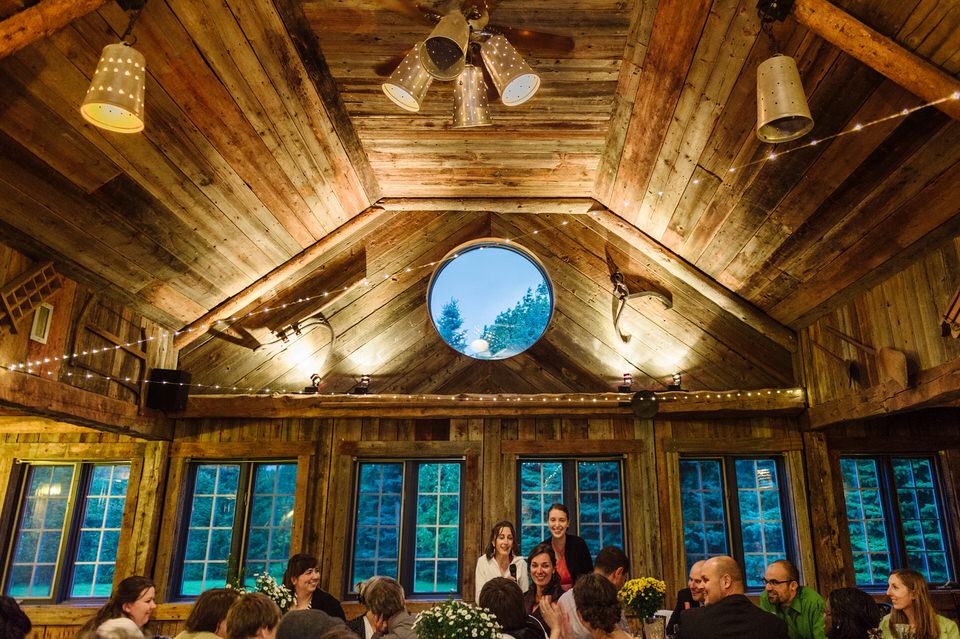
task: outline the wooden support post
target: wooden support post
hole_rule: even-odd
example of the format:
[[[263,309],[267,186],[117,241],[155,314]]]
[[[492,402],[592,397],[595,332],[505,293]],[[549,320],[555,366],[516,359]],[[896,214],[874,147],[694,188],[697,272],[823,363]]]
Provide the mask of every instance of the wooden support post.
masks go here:
[[[852,555],[842,497],[838,497],[837,487],[840,479],[831,462],[824,433],[807,431],[803,433],[805,459],[806,463],[809,494],[818,497],[809,501],[809,514],[814,545],[818,580],[816,584],[808,584],[816,587],[819,592],[828,593],[834,589],[855,584],[853,566],[844,561]]]
[[[892,40],[865,25],[825,0],[796,0],[792,13],[797,22],[925,101],[930,102],[950,96],[960,90],[960,82],[930,63],[900,46]],[[956,120],[960,120],[960,100],[951,100],[938,104],[937,108]]]

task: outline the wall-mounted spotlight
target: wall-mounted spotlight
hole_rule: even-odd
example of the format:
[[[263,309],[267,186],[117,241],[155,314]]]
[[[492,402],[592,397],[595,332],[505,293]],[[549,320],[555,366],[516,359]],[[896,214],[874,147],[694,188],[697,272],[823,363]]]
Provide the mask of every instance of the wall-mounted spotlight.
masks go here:
[[[369,390],[370,376],[366,374],[363,374],[358,382],[351,391],[352,394],[367,394]]]
[[[671,381],[667,386],[667,391],[678,391],[682,390],[681,384],[682,380],[681,374],[679,372],[673,374]]]
[[[623,377],[623,384],[618,387],[618,393],[627,393],[631,392],[632,384],[632,375],[629,373],[625,373]]]
[[[304,387],[303,392],[305,394],[315,394],[319,392],[319,389],[322,384],[322,378],[318,373],[314,373],[310,375],[311,385]]]

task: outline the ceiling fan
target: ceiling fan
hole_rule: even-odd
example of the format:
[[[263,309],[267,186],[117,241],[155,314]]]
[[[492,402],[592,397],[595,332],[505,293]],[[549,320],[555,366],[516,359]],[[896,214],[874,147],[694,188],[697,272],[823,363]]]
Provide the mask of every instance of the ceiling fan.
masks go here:
[[[439,11],[407,0],[386,0],[381,4],[385,8],[427,25],[434,25],[432,32],[409,50],[376,67],[377,74],[390,77],[381,85],[388,98],[403,109],[414,112],[419,111],[423,97],[433,80],[456,81],[454,107],[454,127],[489,125],[486,84],[483,73],[485,69],[505,106],[515,106],[529,100],[539,88],[540,78],[521,57],[512,43],[549,55],[567,53],[573,49],[574,41],[571,37],[490,24],[489,13],[497,0],[468,0],[447,2]],[[474,64],[478,53],[484,67]]]

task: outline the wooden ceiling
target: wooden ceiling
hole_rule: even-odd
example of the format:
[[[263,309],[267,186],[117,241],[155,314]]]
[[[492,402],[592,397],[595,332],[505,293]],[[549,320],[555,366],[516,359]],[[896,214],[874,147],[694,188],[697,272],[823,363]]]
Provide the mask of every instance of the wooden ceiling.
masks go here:
[[[655,387],[680,370],[688,388],[755,388],[793,384],[790,333],[960,232],[960,124],[932,107],[827,141],[829,136],[925,102],[789,18],[773,27],[784,51],[797,59],[816,126],[810,137],[774,148],[755,137],[755,68],[774,48],[760,31],[754,0],[489,0],[492,22],[574,37],[573,52],[520,51],[544,80],[536,98],[516,108],[493,103],[491,128],[453,129],[451,83],[434,82],[419,114],[404,113],[383,96],[375,68],[422,39],[431,29],[392,10],[405,0],[150,0],[133,30],[148,67],[146,130],[130,136],[103,132],[84,123],[77,110],[103,46],[115,42],[128,17],[112,2],[0,59],[0,238],[174,329],[187,325],[284,264],[294,264],[242,303],[243,313],[290,303],[287,309],[254,315],[225,332],[207,334],[182,350],[181,365],[209,388],[299,388],[314,371],[325,376],[324,390],[346,391],[360,374],[373,374],[372,389],[384,392],[556,392],[609,390],[626,371],[642,389]],[[476,362],[445,347],[430,325],[425,300],[429,269],[421,268],[465,240],[492,235],[519,238],[544,261],[557,289],[556,313],[544,339],[524,354],[503,362]],[[837,0],[837,6],[941,70],[950,82],[960,69],[960,13],[950,0]],[[672,310],[651,299],[633,302],[623,318],[631,342],[620,341],[612,327],[612,269],[672,292]],[[321,327],[291,344],[270,344],[273,330],[321,311],[337,338]],[[0,3],[0,47],[26,11]],[[323,290],[341,293],[299,304]],[[784,155],[813,138],[825,142]],[[54,10],[68,0],[44,0]]]

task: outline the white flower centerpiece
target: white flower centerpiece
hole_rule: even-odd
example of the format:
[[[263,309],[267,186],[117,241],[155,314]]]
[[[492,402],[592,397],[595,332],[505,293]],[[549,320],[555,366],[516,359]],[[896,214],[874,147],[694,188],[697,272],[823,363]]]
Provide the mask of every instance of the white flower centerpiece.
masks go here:
[[[255,584],[253,588],[247,588],[246,591],[251,592],[259,592],[271,598],[278,606],[282,613],[286,613],[295,603],[295,597],[293,593],[283,585],[277,582],[273,576],[267,573],[256,573],[254,576],[255,580]]]
[[[500,639],[501,627],[495,616],[488,609],[471,606],[460,601],[449,600],[438,604],[433,607],[418,614],[414,626],[417,636],[432,639]]]

